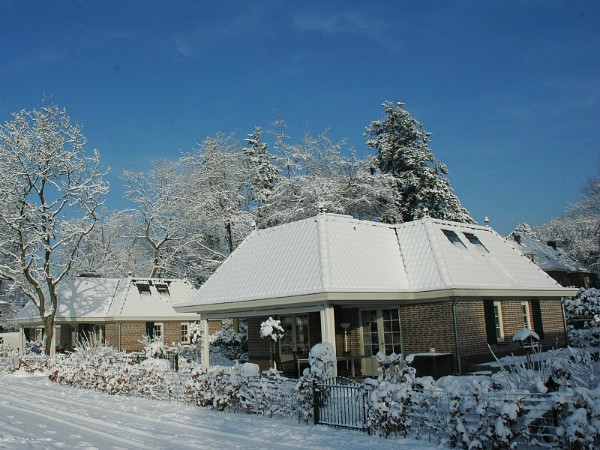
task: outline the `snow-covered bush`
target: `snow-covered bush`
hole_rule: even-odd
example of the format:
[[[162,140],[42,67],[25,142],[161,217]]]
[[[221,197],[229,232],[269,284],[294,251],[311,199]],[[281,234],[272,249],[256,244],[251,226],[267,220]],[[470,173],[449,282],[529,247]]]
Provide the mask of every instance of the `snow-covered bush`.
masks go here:
[[[248,337],[247,332],[236,332],[230,328],[226,328],[221,330],[220,330],[210,336],[211,349],[215,352],[220,352],[225,357],[233,361],[243,359],[247,359],[248,345]]]
[[[308,357],[310,367],[309,370],[313,378],[320,379],[333,378],[334,368],[337,363],[331,343],[318,343],[311,348]]]
[[[202,343],[202,339],[203,333],[201,324],[197,322],[190,322],[188,326],[187,336],[191,343],[195,345],[198,345]]]
[[[167,358],[167,347],[162,336],[152,338],[148,336],[145,336],[144,339],[139,341],[144,345],[144,352],[147,358]]]
[[[35,340],[33,341],[27,341],[25,344],[24,354],[32,354],[39,355],[43,353],[45,343],[44,340]]]
[[[284,330],[281,325],[281,321],[270,317],[261,323],[260,328],[260,334],[261,338],[270,338],[273,342],[277,342],[284,334]]]
[[[210,406],[220,411],[224,410],[226,407],[231,406],[238,400],[238,395],[240,387],[237,377],[231,375],[226,368],[221,368],[211,371],[203,367],[197,367],[192,371],[190,379],[186,382],[185,387],[186,397],[189,402],[199,406]]]
[[[577,347],[596,347],[600,346],[600,290],[593,288],[587,289],[581,288],[575,297],[571,298],[563,298],[563,302],[568,329],[569,341],[569,345]]]
[[[271,370],[259,377],[258,365],[248,364],[238,364],[232,367],[221,367],[211,370],[199,366],[193,370],[190,379],[185,382],[185,394],[187,402],[200,406],[208,406],[220,411],[225,410],[241,411],[252,414],[259,414],[271,417],[289,417],[297,411],[295,384],[284,378],[275,370]]]
[[[365,380],[365,385],[368,392],[368,403],[369,407],[368,420],[369,427],[377,433],[387,436],[391,433],[396,433],[402,436],[407,436],[410,430],[411,424],[409,409],[413,402],[412,397],[415,381],[415,369],[409,366],[402,356],[393,354],[386,358],[379,352],[377,356],[378,365],[382,373],[377,379],[369,378]]]

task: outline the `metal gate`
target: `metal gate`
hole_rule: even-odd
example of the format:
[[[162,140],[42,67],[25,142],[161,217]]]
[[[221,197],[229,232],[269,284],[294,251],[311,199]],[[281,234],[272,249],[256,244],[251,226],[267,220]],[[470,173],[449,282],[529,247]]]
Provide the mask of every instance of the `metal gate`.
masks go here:
[[[340,377],[336,377],[327,380],[317,381],[313,383],[314,413],[314,423],[346,428],[358,429],[364,431],[368,431],[367,415],[368,411],[367,402],[367,393],[363,385],[346,378]]]

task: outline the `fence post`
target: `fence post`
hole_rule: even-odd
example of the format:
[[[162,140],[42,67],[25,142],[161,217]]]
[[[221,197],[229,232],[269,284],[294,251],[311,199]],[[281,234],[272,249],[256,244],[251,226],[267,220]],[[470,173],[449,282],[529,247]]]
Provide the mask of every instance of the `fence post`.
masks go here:
[[[315,379],[314,381],[313,379],[313,411],[314,423],[315,425],[319,424],[319,419],[320,419],[319,415],[320,411],[320,392],[317,388]]]

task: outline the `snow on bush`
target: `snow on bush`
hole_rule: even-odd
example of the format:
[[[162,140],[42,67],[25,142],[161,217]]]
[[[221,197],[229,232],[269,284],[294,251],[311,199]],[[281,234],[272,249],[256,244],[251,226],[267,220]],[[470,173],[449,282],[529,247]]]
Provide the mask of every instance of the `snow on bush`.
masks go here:
[[[146,335],[143,340],[138,341],[144,345],[144,352],[147,358],[167,358],[167,347],[162,336],[152,338]]]
[[[260,334],[261,338],[270,338],[273,342],[277,342],[284,334],[284,330],[281,325],[281,321],[270,317],[261,323],[260,328]]]
[[[415,369],[409,366],[400,355],[393,354],[386,358],[379,352],[377,358],[378,366],[382,374],[376,379],[369,378],[364,382],[368,392],[368,402],[369,408],[368,421],[369,427],[377,433],[387,436],[392,433],[405,437],[410,432],[411,421],[409,409],[413,401],[412,396],[415,383]]]
[[[309,370],[313,378],[320,379],[324,379],[333,377],[333,370],[337,363],[331,343],[318,343],[311,348],[308,357],[310,367]]]
[[[596,347],[600,346],[600,290],[594,288],[586,289],[582,288],[574,298],[563,298],[563,302],[567,324],[569,341],[569,345],[576,347]]]
[[[269,370],[263,376],[259,376],[258,366],[248,363],[227,367],[220,367],[209,370],[203,367],[193,369],[190,379],[185,384],[185,393],[187,401],[198,406],[207,406],[220,411],[226,410],[239,411],[252,414],[259,414],[271,417],[290,417],[297,414],[297,400],[295,388],[295,383],[283,377],[275,370]]]

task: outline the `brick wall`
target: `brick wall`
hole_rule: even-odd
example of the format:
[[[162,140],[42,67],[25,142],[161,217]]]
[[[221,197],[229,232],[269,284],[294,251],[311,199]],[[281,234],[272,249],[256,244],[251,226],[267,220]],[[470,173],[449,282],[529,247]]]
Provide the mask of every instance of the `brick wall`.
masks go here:
[[[404,354],[428,352],[430,348],[435,348],[437,352],[454,352],[454,336],[453,331],[452,308],[451,301],[409,305],[400,307],[400,313],[403,343],[403,350]]]
[[[565,347],[567,344],[565,330],[563,312],[561,302],[556,300],[541,300],[540,303],[541,310],[544,329],[544,338],[542,341],[543,348],[548,349],[554,347]]]
[[[121,322],[121,349],[124,351],[138,351],[144,348],[143,344],[139,341],[145,337],[146,333],[146,321]],[[181,342],[181,324],[187,322],[177,321],[168,321],[158,322],[163,324],[163,330],[164,342],[168,345]],[[110,323],[105,326],[106,340],[106,344],[118,349],[119,346],[119,323]],[[220,327],[220,322],[217,322],[216,326]],[[209,331],[211,327],[211,323],[209,320]]]

